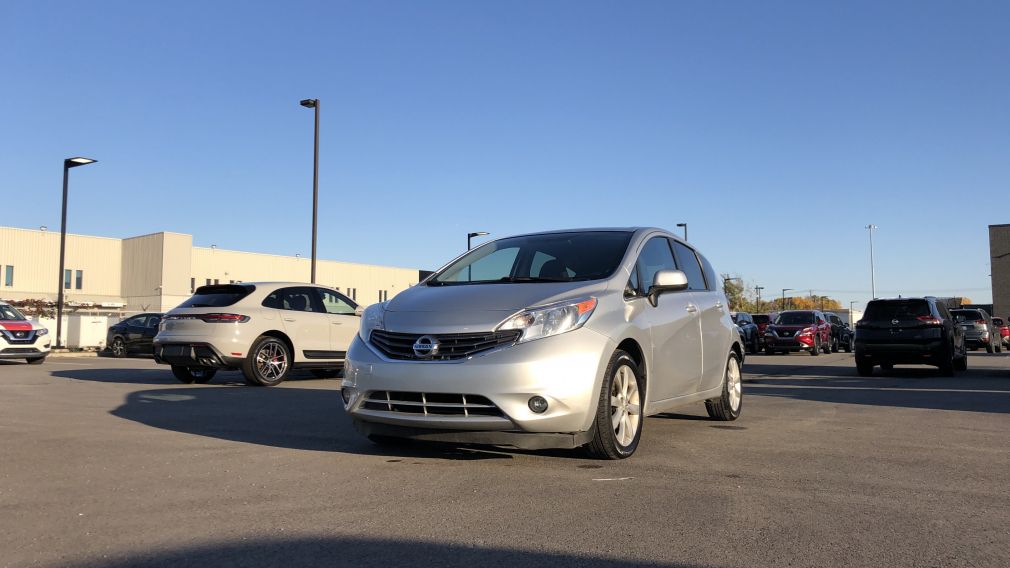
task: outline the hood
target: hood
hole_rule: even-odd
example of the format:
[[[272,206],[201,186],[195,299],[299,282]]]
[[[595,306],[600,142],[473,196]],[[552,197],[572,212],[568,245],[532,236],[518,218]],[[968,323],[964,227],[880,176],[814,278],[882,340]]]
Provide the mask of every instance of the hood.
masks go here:
[[[491,330],[508,316],[522,309],[586,295],[599,295],[607,289],[606,281],[590,282],[542,283],[513,283],[434,286],[418,285],[408,289],[394,297],[386,306],[383,323],[389,331],[426,333],[465,333]]]
[[[0,329],[12,331],[29,331],[35,328],[34,327],[31,321],[19,320],[0,320]]]

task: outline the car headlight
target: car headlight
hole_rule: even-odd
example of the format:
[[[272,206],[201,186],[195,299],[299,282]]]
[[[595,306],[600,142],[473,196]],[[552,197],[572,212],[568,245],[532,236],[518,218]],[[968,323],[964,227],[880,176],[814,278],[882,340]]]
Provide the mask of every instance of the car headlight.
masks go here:
[[[359,335],[363,341],[368,341],[370,333],[376,329],[384,330],[384,320],[385,302],[368,306],[363,312],[361,318],[361,324],[359,330]]]
[[[578,329],[585,324],[597,306],[597,298],[590,297],[526,309],[509,317],[497,327],[495,331],[512,330],[520,330],[522,333],[518,341],[520,343],[557,335]]]
[[[49,332],[47,328],[41,328],[36,331],[36,335],[39,336],[43,336],[48,334]]]

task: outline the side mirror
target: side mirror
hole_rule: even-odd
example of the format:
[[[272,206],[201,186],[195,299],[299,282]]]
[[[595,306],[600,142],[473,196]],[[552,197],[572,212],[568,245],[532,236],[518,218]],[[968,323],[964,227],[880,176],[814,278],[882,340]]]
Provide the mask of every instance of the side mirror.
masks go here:
[[[359,305],[355,308],[354,313],[355,316],[361,317],[364,311],[364,307]]]
[[[648,295],[651,304],[654,306],[658,305],[658,296],[666,292],[686,290],[688,287],[688,280],[686,275],[683,271],[677,270],[660,270],[655,274],[652,286],[649,288]]]

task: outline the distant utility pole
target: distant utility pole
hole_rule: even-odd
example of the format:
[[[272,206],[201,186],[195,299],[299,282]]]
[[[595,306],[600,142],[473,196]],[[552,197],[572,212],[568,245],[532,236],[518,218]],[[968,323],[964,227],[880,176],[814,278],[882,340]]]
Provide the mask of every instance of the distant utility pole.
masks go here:
[[[876,300],[875,285],[874,251],[873,240],[873,231],[879,228],[877,225],[870,224],[865,227],[869,232],[870,256],[871,278],[871,298]]]
[[[762,286],[755,286],[756,296],[757,296],[756,303],[757,304],[756,309],[757,312],[761,312],[761,291],[765,288]]]
[[[784,288],[782,290],[782,310],[785,310],[787,306],[786,301],[786,293],[787,291],[791,291],[794,289]]]

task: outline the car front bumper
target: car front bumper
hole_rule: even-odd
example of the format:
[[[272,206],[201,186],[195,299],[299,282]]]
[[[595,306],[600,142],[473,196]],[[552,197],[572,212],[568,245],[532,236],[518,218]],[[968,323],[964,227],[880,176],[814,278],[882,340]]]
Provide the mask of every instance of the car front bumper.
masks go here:
[[[617,347],[613,340],[594,331],[584,328],[569,333],[491,351],[457,361],[403,361],[387,359],[357,336],[347,352],[342,390],[347,411],[363,431],[390,430],[376,425],[393,426],[391,435],[460,441],[529,447],[571,447],[576,442],[581,446],[594,421],[600,389],[610,356]],[[404,406],[375,404],[376,400],[404,398],[445,400],[464,395],[477,400],[486,399],[493,408],[481,408],[479,414],[465,412],[448,415],[436,403],[430,406]],[[537,414],[529,408],[529,399],[535,395],[548,401],[547,411]],[[540,436],[540,442],[520,437],[526,434],[562,434],[562,437]]]
[[[765,347],[773,350],[790,351],[794,352],[799,351],[810,351],[813,346],[801,342],[795,338],[771,337],[765,336]]]
[[[51,346],[51,338],[49,334],[41,335],[37,335],[37,330],[32,330],[29,336],[22,338],[13,337],[9,338],[6,336],[15,332],[5,332],[0,338],[0,359],[15,359],[34,358],[47,356],[50,352]]]

